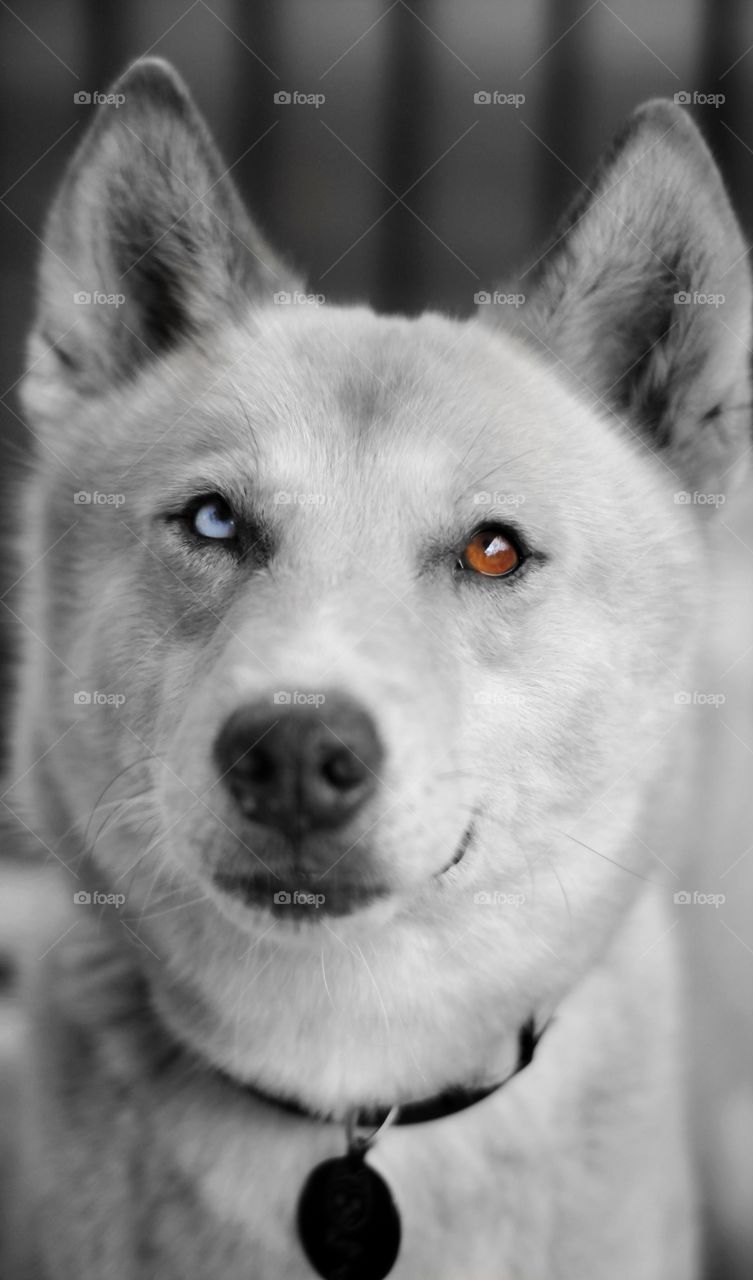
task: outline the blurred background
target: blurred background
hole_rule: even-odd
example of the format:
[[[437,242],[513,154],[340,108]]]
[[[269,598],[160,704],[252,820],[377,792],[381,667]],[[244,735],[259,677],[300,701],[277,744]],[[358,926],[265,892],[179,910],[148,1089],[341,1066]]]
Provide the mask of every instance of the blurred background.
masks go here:
[[[0,2],[0,465],[7,490],[34,441],[15,396],[34,299],[34,270],[52,192],[96,108],[93,101],[131,60],[148,52],[172,60],[192,88],[246,200],[274,247],[285,251],[327,301],[365,300],[381,311],[415,312],[430,307],[467,315],[477,291],[534,263],[555,219],[589,179],[589,171],[625,115],[645,97],[682,95],[717,156],[748,239],[753,229],[753,5],[747,0],[421,0],[19,0]],[[753,1036],[753,892],[741,876],[753,835],[741,803],[753,776],[753,702],[747,657],[753,638],[753,505],[749,488],[724,514],[720,536],[725,566],[707,648],[715,687],[727,690],[725,716],[708,723],[695,848],[689,850],[703,887],[725,882],[730,914],[696,928],[690,973],[707,1011],[693,1026],[698,1125],[707,1159],[708,1280],[734,1280],[750,1273],[753,1196]],[[0,566],[0,669],[6,690],[13,644],[14,585],[21,572],[9,549]],[[13,930],[16,880],[7,859],[0,881],[7,905],[0,926]],[[722,835],[710,819],[712,791],[727,821]],[[12,521],[3,515],[3,546],[12,542]],[[317,96],[307,103],[284,100],[297,94]]]

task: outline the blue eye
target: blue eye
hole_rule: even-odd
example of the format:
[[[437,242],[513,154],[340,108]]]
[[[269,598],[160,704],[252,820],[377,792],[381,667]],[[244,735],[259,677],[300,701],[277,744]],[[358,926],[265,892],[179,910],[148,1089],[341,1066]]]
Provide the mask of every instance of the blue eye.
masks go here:
[[[204,501],[194,511],[191,522],[192,531],[201,537],[207,539],[226,541],[234,539],[237,533],[235,521],[231,509],[225,501],[217,495]]]

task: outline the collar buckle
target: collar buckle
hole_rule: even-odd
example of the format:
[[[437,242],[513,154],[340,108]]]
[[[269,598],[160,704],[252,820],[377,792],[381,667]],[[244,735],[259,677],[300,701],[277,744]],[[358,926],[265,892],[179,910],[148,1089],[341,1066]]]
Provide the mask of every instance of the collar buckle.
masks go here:
[[[345,1122],[346,1141],[348,1154],[354,1156],[363,1157],[381,1135],[397,1118],[400,1109],[398,1105],[394,1105],[376,1125],[363,1124],[360,1119],[362,1112],[360,1108],[351,1109],[347,1114]]]

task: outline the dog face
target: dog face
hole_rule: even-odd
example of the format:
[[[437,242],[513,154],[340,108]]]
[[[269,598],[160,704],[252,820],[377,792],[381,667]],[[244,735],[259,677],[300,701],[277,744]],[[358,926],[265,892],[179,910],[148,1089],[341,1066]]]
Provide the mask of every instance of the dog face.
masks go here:
[[[352,309],[271,300],[299,286],[249,225],[184,89],[166,67],[139,63],[121,83],[127,102],[114,120],[102,114],[69,173],[50,219],[25,403],[42,441],[25,519],[36,534],[26,619],[41,642],[25,662],[17,741],[17,770],[27,774],[48,842],[70,827],[97,884],[123,892],[159,1007],[179,1035],[234,1072],[320,1103],[430,1089],[474,1072],[500,1034],[554,1003],[599,953],[652,859],[639,835],[648,799],[668,786],[667,751],[704,584],[706,551],[692,493],[716,494],[744,446],[749,292],[743,271],[725,277],[726,311],[675,301],[675,293],[712,294],[743,246],[711,160],[684,114],[659,103],[638,113],[538,273],[516,330],[428,315],[414,322]],[[75,302],[76,290],[121,302]]]

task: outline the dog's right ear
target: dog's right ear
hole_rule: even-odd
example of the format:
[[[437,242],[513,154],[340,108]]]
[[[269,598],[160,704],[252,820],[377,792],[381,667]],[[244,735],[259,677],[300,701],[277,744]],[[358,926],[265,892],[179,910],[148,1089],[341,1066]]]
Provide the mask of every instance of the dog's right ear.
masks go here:
[[[30,368],[22,394],[32,414],[45,416],[45,406],[72,396],[95,395],[131,376],[135,370],[181,342],[242,313],[254,297],[271,299],[273,291],[297,287],[290,272],[276,259],[248,217],[205,124],[179,77],[168,64],[154,58],[136,62],[113,87],[110,104],[98,106],[94,123],[69,167],[48,218],[40,267],[38,309],[30,348]]]
[[[658,100],[635,110],[560,228],[551,247],[528,274],[525,305],[511,320],[525,338],[571,382],[578,396],[628,427],[633,437],[654,454],[678,490],[723,493],[734,484],[750,449],[750,344],[753,295],[747,249],[715,161],[683,106]]]

